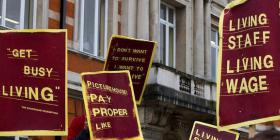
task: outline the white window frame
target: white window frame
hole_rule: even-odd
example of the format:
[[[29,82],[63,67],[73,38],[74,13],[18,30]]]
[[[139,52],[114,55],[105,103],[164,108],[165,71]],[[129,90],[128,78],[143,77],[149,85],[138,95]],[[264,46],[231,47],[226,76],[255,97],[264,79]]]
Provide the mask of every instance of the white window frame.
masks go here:
[[[104,21],[105,25],[104,29],[105,27],[104,32],[104,58],[106,58],[107,48],[108,43],[106,42],[108,42],[107,37],[108,39],[108,21],[107,23],[108,19],[108,16],[109,12],[108,11],[109,5],[107,4],[109,4],[108,0],[105,0],[105,16]]]
[[[218,46],[219,43],[218,31],[215,29],[214,28],[211,28],[211,32],[214,31],[217,34],[215,35],[215,42],[212,41],[212,39],[210,40],[211,41],[211,46],[213,43],[215,46]],[[212,37],[211,38],[212,38]]]
[[[20,0],[20,20],[19,22],[8,18],[6,18],[6,10],[7,0],[2,0],[2,9],[1,13],[2,11],[0,18],[1,16],[1,26],[8,28],[10,28],[6,26],[6,22],[5,22],[6,20],[12,22],[16,24],[19,24],[19,29],[24,29],[25,13],[26,9],[25,8],[25,0]],[[37,7],[37,0],[31,0],[32,6],[31,4],[30,8],[33,8],[32,17],[32,29],[35,29],[36,27],[36,23]]]
[[[165,3],[166,2],[161,2],[160,5],[161,5],[161,4],[166,6],[166,20],[162,19],[161,18],[161,14],[160,17],[160,24],[164,24],[166,29],[165,32],[165,39],[166,37],[165,43],[166,47],[165,50],[166,48],[165,55],[165,61],[166,59],[165,65],[169,66],[169,27],[172,27],[174,30],[174,36],[173,41],[174,39],[173,50],[173,66],[170,67],[176,67],[176,8],[172,6]],[[172,9],[173,11],[173,15],[174,21],[173,21],[174,23],[173,24],[168,21],[169,19],[169,15],[168,8]],[[160,6],[158,6],[160,7],[162,6]]]
[[[79,9],[80,13],[80,15],[77,11],[75,14],[75,18],[77,17],[80,21],[79,26],[74,29],[76,33],[74,33],[74,39],[78,40],[79,46],[78,50],[81,52],[86,54],[90,56],[99,57],[99,58],[102,57],[98,55],[99,45],[99,29],[100,11],[100,4],[101,0],[94,0],[95,4],[94,11],[95,9],[94,15],[95,13],[94,20],[94,36],[93,40],[94,44],[92,44],[94,48],[93,49],[93,53],[90,53],[83,51],[84,47],[84,29],[85,31],[84,24],[85,20],[84,13],[86,12],[85,9],[85,0],[76,0],[75,2],[77,5],[77,1],[80,6],[75,6],[75,8]],[[107,49],[107,44],[108,38],[107,40],[108,34],[107,36],[108,32],[108,0],[104,0],[105,2],[105,7],[104,28],[104,53],[102,59],[105,59],[107,54],[106,55]],[[78,22],[75,22],[75,24],[78,24]],[[76,32],[79,31],[78,33]],[[78,27],[78,31],[77,29]]]
[[[212,36],[211,37],[211,41],[210,39],[211,43],[211,48],[215,48],[216,50],[216,55],[215,59],[216,63],[216,72],[218,68],[218,60],[219,46],[219,35],[217,30],[213,28],[211,28],[211,35],[212,35],[212,31],[215,31],[215,41],[216,42],[212,41]],[[212,81],[216,82],[217,80],[217,78],[213,79],[212,78],[211,76]],[[212,58],[212,53],[211,56]],[[212,72],[212,67],[211,70]],[[217,74],[216,75],[217,77]]]

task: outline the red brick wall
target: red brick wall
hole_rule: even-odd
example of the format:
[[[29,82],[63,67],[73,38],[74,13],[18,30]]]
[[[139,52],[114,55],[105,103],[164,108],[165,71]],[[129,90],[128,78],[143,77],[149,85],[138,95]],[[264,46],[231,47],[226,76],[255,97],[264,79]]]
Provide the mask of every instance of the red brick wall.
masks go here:
[[[83,72],[92,71],[102,70],[103,66],[103,62],[102,62],[98,60],[94,59],[81,55],[81,54],[69,51],[68,54],[68,70],[79,73]],[[70,124],[74,117],[79,116],[85,114],[83,101],[78,99],[70,98],[68,98],[68,126],[70,126]],[[49,10],[50,10],[54,13],[59,15],[60,13],[60,0],[49,0]],[[67,1],[67,9],[66,14],[68,18],[72,18],[74,21],[74,15],[75,7],[74,3]],[[48,28],[51,29],[58,29],[60,21],[50,16],[48,18]],[[66,28],[68,32],[68,40],[73,41],[74,26],[66,23]],[[55,140],[55,137],[51,136],[43,136],[37,137],[29,137],[33,140]],[[66,137],[62,137],[62,140],[66,140],[68,138]]]

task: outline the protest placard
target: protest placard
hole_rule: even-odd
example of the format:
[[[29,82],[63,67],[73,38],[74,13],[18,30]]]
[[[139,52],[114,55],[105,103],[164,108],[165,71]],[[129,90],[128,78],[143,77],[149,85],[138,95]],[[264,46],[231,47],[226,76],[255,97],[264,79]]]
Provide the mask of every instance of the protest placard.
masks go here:
[[[279,35],[280,31],[280,0],[274,0],[269,1],[264,0],[235,0],[226,7],[220,17],[220,36],[219,65],[217,89],[217,125],[228,129],[276,120],[280,120],[280,101],[279,103],[280,96],[279,92],[280,84],[280,59],[279,55],[280,49],[279,45],[280,43]]]
[[[197,121],[196,121],[193,126],[191,134],[189,140],[238,140],[239,136],[239,133],[231,131],[219,131],[216,126],[209,124]]]
[[[151,41],[136,39],[126,37],[122,36],[112,36],[109,46],[107,58],[105,64],[104,70],[114,71],[115,70],[129,70],[131,75],[135,96],[136,101],[138,105],[141,103],[142,98],[145,88],[151,66],[152,65],[153,57],[156,47],[156,43]]]
[[[1,112],[0,119],[0,136],[31,135],[67,135],[67,113],[67,59],[67,34],[66,30],[8,30],[6,31],[0,31],[0,64],[1,68],[0,93],[0,100],[1,104],[0,108]]]
[[[90,131],[90,136],[92,140],[98,139],[102,139],[104,140],[109,139],[124,140],[122,139],[131,140],[143,140],[140,123],[139,121],[137,108],[134,96],[132,84],[130,76],[129,71],[106,71],[86,73],[82,73],[82,80],[83,94],[88,122]]]

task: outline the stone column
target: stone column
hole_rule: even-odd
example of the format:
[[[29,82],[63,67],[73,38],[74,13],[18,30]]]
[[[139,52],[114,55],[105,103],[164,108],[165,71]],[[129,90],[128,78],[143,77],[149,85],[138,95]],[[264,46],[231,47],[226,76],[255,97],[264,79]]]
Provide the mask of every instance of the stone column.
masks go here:
[[[137,17],[136,19],[137,13],[137,0],[122,0],[121,18],[121,34],[124,35],[132,37],[136,37],[136,23]]]
[[[256,134],[256,125],[250,125],[248,130],[249,132],[248,131],[249,135],[249,138],[253,138]]]
[[[193,54],[193,4],[192,0],[191,0],[186,3],[186,73],[191,74],[192,76],[193,72]]]
[[[109,2],[108,7],[108,39],[106,40],[109,40],[112,34],[117,34],[118,32],[118,1],[116,0],[108,0],[108,4]]]
[[[38,0],[37,3],[37,7],[36,11],[37,11],[36,21],[37,19],[36,24],[37,22],[36,26],[37,24],[36,28],[41,29],[48,28],[48,12],[49,4],[49,0]]]
[[[176,19],[176,29],[179,29],[177,30],[176,31],[176,57],[176,69],[183,72],[186,72],[186,57],[188,57],[186,54],[186,47],[187,41],[186,43],[187,38],[186,36],[187,32],[190,32],[187,29],[186,22],[187,24],[186,15],[186,7],[184,8],[176,9],[176,17],[179,17],[177,18]]]
[[[205,63],[205,78],[209,80],[211,80],[211,41],[210,43],[211,39],[211,2],[210,0],[206,0],[205,3],[205,9],[204,16],[205,20],[204,37],[204,51],[205,55],[204,59]]]
[[[149,0],[138,0],[137,17],[137,38],[142,39],[150,40],[149,39]]]
[[[150,40],[155,41],[159,43],[160,39],[160,0],[149,0],[149,4],[150,4],[149,9],[150,23],[149,23],[150,37],[149,35]],[[160,51],[159,44],[157,44],[158,46],[156,50],[156,53],[154,57],[154,62],[160,63]]]
[[[194,44],[193,48],[194,64],[194,75],[201,78],[204,78],[204,32],[204,0],[194,0]]]

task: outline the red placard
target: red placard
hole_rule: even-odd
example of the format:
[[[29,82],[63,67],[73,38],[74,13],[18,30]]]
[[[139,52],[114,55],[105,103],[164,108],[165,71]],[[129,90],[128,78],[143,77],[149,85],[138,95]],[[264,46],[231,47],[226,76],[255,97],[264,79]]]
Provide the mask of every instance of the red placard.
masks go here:
[[[101,71],[103,72],[86,73],[82,73],[82,80],[83,94],[87,116],[87,118],[90,130],[90,135],[91,139],[102,139],[104,140],[108,139],[124,140],[122,139],[133,140],[143,140],[143,138],[139,121],[137,108],[136,105],[130,76],[129,71]]]
[[[156,47],[156,43],[151,41],[142,40],[130,38],[122,36],[112,36],[105,65],[104,70],[129,70],[131,74],[135,96],[135,97],[137,104],[140,104],[142,99],[143,94],[145,89],[146,83],[152,63],[153,59],[153,55],[155,51]]]
[[[280,0],[236,0],[229,4],[222,14],[220,20],[220,35],[222,35],[220,42],[219,67],[218,80],[217,118],[218,125],[225,128],[233,128],[280,119],[280,96],[279,92],[280,88],[280,59],[279,55],[280,49],[279,45],[280,43],[279,37],[280,29]]]
[[[205,123],[200,122],[196,121],[193,126],[191,134],[189,140],[238,140],[239,136],[239,134],[235,132],[231,131],[218,131],[217,127],[216,126]]]
[[[0,75],[1,79],[0,82],[0,104],[1,102],[0,111],[0,136],[29,135],[67,135],[67,98],[66,73],[67,69],[66,36],[66,30],[10,30],[8,31],[0,31],[0,66],[2,66]]]

